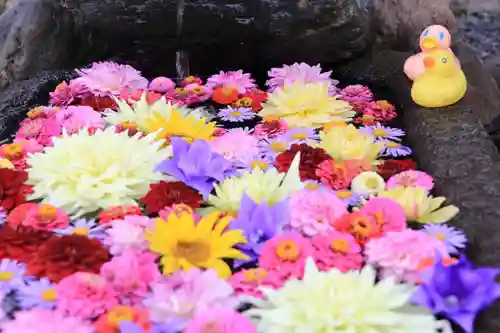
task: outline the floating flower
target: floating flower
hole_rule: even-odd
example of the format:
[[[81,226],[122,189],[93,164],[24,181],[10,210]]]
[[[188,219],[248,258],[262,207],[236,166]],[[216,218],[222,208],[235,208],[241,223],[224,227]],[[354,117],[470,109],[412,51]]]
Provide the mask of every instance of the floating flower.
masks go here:
[[[267,93],[257,88],[253,88],[245,93],[239,96],[239,98],[233,105],[237,107],[251,107],[254,112],[260,111],[263,107],[262,102],[266,101],[268,97]]]
[[[212,151],[210,146],[205,140],[197,140],[190,144],[184,140],[179,138],[173,138],[171,143],[173,150],[173,158],[163,161],[157,166],[156,170],[170,175],[199,191],[203,196],[207,196],[213,188],[215,182],[222,182],[228,173],[232,173],[232,167],[230,162],[221,155]]]
[[[142,250],[146,250],[148,246],[145,239],[146,231],[146,225],[141,225],[130,219],[126,219],[124,220],[116,220],[111,223],[110,228],[106,229],[107,236],[104,240],[104,242],[109,248],[110,254],[117,255],[129,249]]]
[[[100,113],[96,111],[92,108],[88,106],[68,106],[68,107],[60,111],[55,114],[55,118],[60,122],[63,128],[67,133],[71,134],[79,132],[82,128],[93,128],[100,129],[104,128],[105,122]]]
[[[214,186],[216,195],[210,195],[207,202],[210,205],[214,207],[208,210],[217,209],[224,212],[237,212],[242,198],[245,192],[255,203],[266,202],[271,206],[278,202],[283,200],[293,193],[298,191],[304,187],[300,180],[299,173],[300,152],[295,157],[287,173],[279,173],[276,169],[272,168],[265,171],[256,168],[250,172],[246,171],[240,176],[234,176],[224,179],[224,181]]]
[[[99,222],[101,225],[105,225],[115,220],[123,220],[128,217],[137,216],[142,217],[142,211],[140,207],[136,205],[129,205],[127,206],[109,206],[98,215]]]
[[[187,272],[180,271],[160,282],[153,285],[151,294],[144,301],[145,307],[149,309],[152,322],[167,324],[177,320],[179,328],[175,331],[180,331],[185,327],[189,320],[198,314],[207,310],[215,311],[217,309],[233,309],[237,307],[239,303],[233,292],[231,285],[226,281],[219,278],[214,270],[201,271],[197,269],[193,269]]]
[[[303,190],[291,195],[290,200],[290,215],[289,226],[294,230],[310,237],[331,230],[334,221],[347,212],[347,205],[330,190],[323,189],[314,191]]]
[[[361,248],[353,236],[347,233],[343,233],[333,230],[329,230],[328,232],[315,235],[312,239],[311,242],[314,248],[314,253],[313,258],[319,270],[326,271],[335,268],[342,272],[346,272],[350,270],[360,270],[363,264],[363,257],[361,253]]]
[[[388,140],[378,140],[376,142],[382,145],[381,152],[384,156],[389,156],[396,157],[407,156],[411,154],[412,150],[408,147],[396,142]]]
[[[341,90],[341,94],[343,99],[349,102],[369,102],[373,100],[373,94],[368,87],[362,85],[356,84],[358,85],[350,85]]]
[[[90,319],[98,316],[118,305],[118,298],[105,279],[96,274],[80,272],[68,276],[60,281],[56,287],[57,303],[58,309],[64,311],[70,315],[80,317],[86,319]]]
[[[443,223],[448,221],[458,214],[459,210],[456,206],[451,205],[439,208],[447,198],[443,197],[434,197],[428,194],[427,190],[417,187],[395,187],[379,193],[379,197],[385,197],[393,199],[401,205],[405,212],[408,220],[423,223]]]
[[[336,269],[325,272],[319,272],[312,259],[308,259],[302,281],[288,280],[280,290],[264,289],[265,299],[254,299],[250,302],[254,306],[244,313],[255,320],[258,332],[286,332],[291,331],[317,333],[330,331],[335,332],[347,331],[352,332],[371,332],[378,333],[396,331],[408,333],[429,332],[434,332],[440,327],[431,313],[423,309],[414,307],[408,303],[415,288],[409,285],[395,283],[394,280],[388,279],[376,282],[376,271],[370,266],[366,266],[360,271],[351,271],[347,273],[343,273]],[[332,308],[332,304],[338,304]]]
[[[283,135],[283,137],[287,139],[290,142],[297,144],[306,143],[310,140],[314,140],[315,141],[319,139],[319,136],[315,134],[315,132],[313,128],[301,128],[297,127],[299,128],[293,128],[286,131]]]
[[[149,291],[149,286],[160,279],[161,274],[155,261],[157,256],[149,252],[143,252],[136,250],[126,250],[119,255],[114,257],[100,268],[101,276],[106,279],[111,289],[113,289],[122,304],[140,304],[143,298]]]
[[[201,85],[196,83],[191,83],[193,84],[186,85],[184,88],[187,93],[186,99],[183,101],[188,105],[189,105],[209,100],[211,97],[212,93],[212,89],[206,86]]]
[[[226,72],[222,71],[218,74],[213,75],[206,80],[206,86],[212,89],[218,87],[235,89],[238,93],[243,94],[256,86],[250,74],[245,73],[241,70],[236,71],[230,71]]]
[[[392,128],[383,126],[379,123],[376,123],[375,125],[363,127],[358,130],[362,132],[366,133],[372,136],[376,139],[381,140],[386,140],[401,141],[401,137],[405,135],[405,133],[403,130],[396,128]]]
[[[149,89],[157,92],[164,93],[175,88],[175,83],[170,79],[169,78],[160,76],[161,77],[157,77],[150,82],[148,87]]]
[[[5,258],[27,262],[38,252],[39,248],[49,240],[53,239],[54,237],[52,233],[45,231],[34,230],[34,229],[22,226],[16,227],[14,228],[7,225],[0,229],[0,258]]]
[[[214,152],[222,155],[236,166],[240,167],[248,165],[253,161],[260,157],[260,151],[258,146],[259,140],[248,131],[241,128],[237,128],[229,131],[209,142]]]
[[[265,82],[271,92],[279,88],[283,88],[287,85],[298,83],[306,84],[311,83],[322,83],[328,86],[332,85],[335,82],[330,78],[332,71],[322,73],[320,64],[313,66],[303,63],[295,63],[291,65],[285,65],[280,68],[272,68],[268,73],[269,79]]]
[[[56,234],[63,235],[81,235],[86,236],[90,238],[95,238],[101,240],[106,237],[105,228],[101,225],[100,225],[93,220],[90,220],[82,218],[72,221],[70,225],[65,228],[53,230]]]
[[[303,143],[300,144],[294,144],[287,150],[276,157],[275,165],[278,171],[283,172],[287,172],[289,169],[297,153],[300,152],[300,157],[299,172],[301,181],[310,180],[320,180],[316,172],[318,165],[327,160],[331,160],[331,157],[321,148],[315,148]]]
[[[160,219],[156,219],[153,229],[149,231],[146,239],[150,242],[150,250],[162,255],[161,262],[164,274],[169,275],[181,269],[188,270],[194,267],[210,269],[214,268],[221,278],[228,278],[231,274],[229,267],[222,259],[227,258],[248,260],[247,256],[232,247],[238,244],[247,242],[242,231],[238,230],[225,231],[233,217],[227,216],[219,219],[220,214],[216,212],[205,217],[195,225],[193,215],[185,212],[178,215],[170,214],[167,221]]]
[[[334,229],[340,232],[347,233],[351,234],[356,240],[360,245],[364,246],[367,241],[374,238],[380,237],[381,233],[381,225],[378,224],[376,219],[367,213],[363,211],[353,211],[353,212],[344,214],[343,216],[336,220],[333,224]]]
[[[261,140],[259,146],[262,155],[266,158],[271,160],[275,160],[278,155],[287,151],[292,146],[292,142],[287,138],[283,136],[279,136],[273,138]]]
[[[361,202],[362,198],[360,195],[353,192],[349,190],[340,190],[334,191],[334,192],[337,197],[345,202],[347,206],[355,206]]]
[[[201,78],[192,75],[185,77],[181,82],[181,86],[186,86],[190,84],[203,84],[203,82]]]
[[[270,239],[280,232],[288,219],[288,201],[282,201],[270,206],[264,202],[257,204],[245,194],[244,194],[241,200],[241,204],[237,216],[230,224],[230,228],[234,230],[242,230],[248,242],[237,246],[243,253],[247,255],[252,262],[257,260],[263,243]],[[238,260],[236,263],[239,264]]]
[[[159,183],[150,185],[150,190],[147,195],[139,200],[146,205],[146,210],[151,214],[156,214],[166,207],[170,207],[176,204],[185,204],[195,209],[200,207],[203,202],[200,194],[195,190],[182,182],[170,182],[162,181]]]
[[[346,190],[349,186],[354,178],[363,171],[370,170],[371,168],[369,164],[361,160],[346,160],[339,162],[331,159],[327,159],[318,165],[315,172],[321,183],[335,190]]]
[[[445,225],[435,225],[432,224],[424,226],[423,232],[435,237],[444,243],[447,249],[449,254],[454,254],[458,253],[458,249],[463,249],[466,245],[467,239],[463,232],[453,227]]]
[[[413,283],[418,282],[420,275],[420,264],[429,258],[434,258],[437,253],[443,256],[447,255],[446,246],[437,239],[430,236],[423,232],[410,229],[406,229],[399,232],[390,232],[378,238],[369,240],[365,248],[365,257],[368,264],[376,264],[380,269],[383,277],[392,276],[398,280]]]
[[[27,311],[20,311],[15,314],[15,318],[0,325],[3,333],[32,333],[53,332],[56,328],[58,333],[94,333],[94,329],[92,325],[78,317],[70,316],[62,311],[57,311],[46,309],[34,309]]]
[[[99,317],[94,324],[97,333],[122,333],[121,326],[120,326],[122,322],[131,322],[137,325],[141,329],[147,332],[151,329],[152,326],[149,320],[149,314],[144,308],[138,307],[133,307],[121,305],[118,305]]]
[[[231,104],[237,101],[238,99],[238,93],[237,89],[233,88],[225,87],[218,87],[213,90],[212,96],[212,100],[216,103],[223,105],[226,105]]]
[[[54,140],[54,147],[48,147],[43,153],[31,155],[27,161],[32,167],[28,170],[29,178],[27,183],[33,185],[34,192],[29,199],[42,199],[42,203],[53,203],[70,214],[82,214],[91,212],[114,205],[131,205],[148,192],[150,184],[161,180],[164,176],[159,172],[155,171],[155,166],[169,155],[168,151],[161,149],[162,141],[155,142],[155,135],[140,137],[138,133],[130,138],[127,133],[115,133],[115,128],[111,127],[103,131],[98,131],[92,135],[84,130],[76,134]]]
[[[381,100],[377,101],[369,102],[363,110],[364,116],[370,116],[373,120],[382,122],[389,121],[395,118],[397,114],[395,107],[386,100]]]
[[[376,197],[374,198],[370,198],[366,203],[359,211],[366,216],[372,218],[380,228],[382,233],[386,233],[390,231],[402,231],[406,229],[406,216],[405,212],[397,202],[389,198]]]
[[[385,182],[383,178],[377,173],[372,171],[364,171],[352,179],[351,186],[352,191],[363,196],[367,196],[376,194],[381,191],[385,189]]]
[[[25,188],[24,184],[28,177],[27,173],[23,171],[11,170],[12,169],[0,168],[0,206],[4,208],[6,211],[10,211],[19,205],[25,202],[26,200],[24,189]]]
[[[403,160],[395,160],[385,160],[380,164],[377,165],[377,171],[386,181],[392,176],[399,173],[410,170],[415,170],[416,166],[415,162],[409,159]]]
[[[3,291],[10,291],[15,290],[24,285],[24,275],[26,271],[26,265],[18,262],[14,260],[6,259],[2,259],[0,262],[0,289]]]
[[[67,106],[71,104],[75,99],[75,95],[71,88],[71,86],[65,81],[64,81],[59,84],[56,87],[54,91],[49,93],[50,99],[50,103],[51,105],[60,106]]]
[[[108,61],[109,62],[94,62],[90,68],[75,70],[81,76],[73,81],[85,87],[88,91],[97,96],[118,96],[123,88],[131,91],[140,90],[145,90],[148,85],[148,80],[141,76],[141,73],[129,65],[120,65],[116,63]]]
[[[56,307],[56,296],[55,285],[46,278],[41,278],[43,279],[28,281],[19,287],[16,296],[16,298],[19,302],[21,308],[25,310],[27,309],[38,308],[51,309]]]
[[[247,120],[252,119],[257,115],[253,112],[251,108],[242,108],[244,107],[234,108],[229,106],[229,107],[220,110],[218,114],[218,117],[222,119],[221,120],[225,121],[234,122],[243,122]]]
[[[291,277],[296,278],[302,277],[306,258],[313,255],[314,251],[310,240],[303,237],[295,233],[283,233],[277,235],[266,242],[261,249],[259,260],[259,266],[268,271],[272,271],[278,273],[282,278],[287,279]]]
[[[285,120],[290,127],[318,127],[331,121],[335,120],[347,122],[351,120],[355,114],[348,102],[329,96],[328,89],[328,84],[320,83],[313,83],[305,84],[298,82],[278,89],[269,95],[267,102],[263,103],[264,108],[258,113],[262,117],[274,116]]]
[[[287,131],[288,127],[285,121],[278,119],[272,120],[264,120],[264,122],[256,125],[253,132],[256,137],[270,138],[274,138]]]
[[[7,216],[7,214],[4,208],[2,207],[0,207],[0,226],[4,224],[6,220]]]
[[[97,239],[90,239],[85,236],[76,235],[52,238],[43,244],[34,255],[28,263],[28,274],[40,277],[45,277],[54,282],[58,282],[62,279],[76,272],[93,272],[98,273],[102,265],[109,260],[109,253],[101,244]]]
[[[261,298],[265,297],[260,289],[261,287],[274,288],[279,288],[284,284],[283,278],[277,273],[273,271],[268,271],[260,267],[256,268],[244,269],[233,274],[228,281],[234,289],[236,295],[257,297]]]
[[[49,118],[24,119],[21,123],[20,128],[16,134],[16,139],[30,140],[34,140],[41,145],[46,146],[51,146],[53,141],[54,137],[61,135],[62,131],[62,124],[54,117]]]
[[[26,214],[22,223],[24,225],[39,230],[47,230],[52,231],[59,228],[66,228],[69,224],[69,217],[64,211],[51,205],[41,204],[30,209]]]
[[[389,189],[397,187],[420,187],[425,189],[428,191],[432,190],[434,186],[434,181],[432,177],[426,173],[421,171],[413,170],[410,170],[401,172],[390,177],[385,186]]]
[[[216,309],[214,310],[209,310],[200,313],[193,317],[189,322],[183,333],[192,333],[211,332],[209,331],[220,333],[231,333],[235,332],[244,333],[258,333],[255,327],[249,319],[233,309]]]

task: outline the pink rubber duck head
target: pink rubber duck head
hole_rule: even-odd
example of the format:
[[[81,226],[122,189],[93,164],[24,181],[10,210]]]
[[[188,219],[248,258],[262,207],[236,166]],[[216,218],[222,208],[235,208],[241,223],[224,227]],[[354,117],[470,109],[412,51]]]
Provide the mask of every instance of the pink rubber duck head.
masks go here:
[[[419,44],[422,51],[425,52],[430,51],[436,49],[449,49],[451,44],[451,35],[447,28],[443,26],[439,25],[431,25],[424,30],[420,36]]]

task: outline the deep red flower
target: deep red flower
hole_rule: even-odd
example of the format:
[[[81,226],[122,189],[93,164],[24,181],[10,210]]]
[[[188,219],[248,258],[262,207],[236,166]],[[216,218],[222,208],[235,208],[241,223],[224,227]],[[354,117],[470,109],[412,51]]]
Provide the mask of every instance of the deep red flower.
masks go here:
[[[103,97],[95,96],[92,95],[87,97],[80,101],[79,105],[89,106],[93,108],[94,110],[99,111],[103,111],[108,108],[116,108],[116,105],[113,99],[107,96]]]
[[[212,100],[217,103],[225,105],[230,104],[234,102],[238,99],[238,92],[236,89],[227,87],[218,87],[213,90],[212,95]]]
[[[36,252],[28,263],[28,269],[27,273],[40,278],[45,277],[54,282],[58,282],[62,279],[76,272],[85,272],[98,274],[102,265],[110,260],[110,255],[106,248],[97,240],[80,235],[71,235],[67,236],[57,237],[52,238],[39,247]]]
[[[51,239],[56,237],[52,233],[47,231],[35,230],[29,227],[19,226],[21,227],[14,228],[7,226],[0,229],[0,259],[6,258],[20,261],[25,263],[29,262],[41,246]]]
[[[146,210],[151,214],[156,214],[166,207],[170,207],[175,204],[184,204],[189,206],[193,209],[199,208],[203,201],[201,195],[195,190],[182,182],[170,182],[162,181],[159,183],[150,185],[150,190],[147,195],[139,200],[146,205]]]
[[[39,204],[30,202],[31,203],[25,203],[18,206],[11,211],[8,215],[6,221],[7,225],[12,228],[15,229],[22,225],[23,222],[27,213],[33,208],[37,206]]]
[[[3,168],[4,169],[0,169],[0,205],[7,211],[9,211],[26,201],[24,189],[24,182],[28,179],[28,175],[25,171],[15,170]]]
[[[111,206],[106,209],[99,214],[98,218],[100,224],[105,224],[109,223],[114,220],[123,220],[127,216],[142,216],[143,214],[141,208],[137,206],[128,206],[124,207],[120,206]]]
[[[340,190],[347,189],[353,179],[363,171],[371,171],[371,163],[360,160],[346,160],[341,162],[337,162],[332,159],[324,161],[316,167],[316,175],[323,184],[329,186],[335,190]]]
[[[266,101],[268,97],[267,93],[258,89],[254,88],[240,96],[240,97],[234,104],[235,107],[251,107],[254,112],[260,111],[263,107],[261,103]]]
[[[296,154],[300,152],[299,174],[302,181],[309,180],[317,180],[321,179],[316,174],[316,170],[319,164],[320,164],[326,160],[331,160],[331,157],[321,148],[314,148],[304,143],[300,144],[293,144],[291,148],[277,156],[275,163],[277,170],[281,172],[287,172]]]
[[[404,160],[386,160],[381,164],[377,166],[377,172],[385,179],[383,180],[387,180],[392,176],[399,173],[410,170],[416,170],[417,166],[415,162],[410,159],[406,159]]]

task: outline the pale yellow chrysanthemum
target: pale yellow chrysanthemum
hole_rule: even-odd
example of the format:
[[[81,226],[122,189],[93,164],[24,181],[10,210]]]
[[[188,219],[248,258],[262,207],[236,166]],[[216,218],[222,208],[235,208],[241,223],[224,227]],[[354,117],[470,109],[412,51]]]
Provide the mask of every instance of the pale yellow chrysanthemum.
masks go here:
[[[34,193],[30,196],[30,200],[42,199],[42,202],[59,207],[71,214],[80,215],[93,212],[112,206],[136,205],[136,200],[148,193],[150,184],[158,182],[166,177],[163,174],[155,171],[156,166],[171,155],[170,149],[160,149],[164,142],[156,139],[156,134],[151,134],[141,138],[141,133],[131,137],[126,132],[116,133],[114,126],[102,131],[98,131],[91,136],[86,128],[76,134],[54,139],[54,147],[47,147],[43,153],[34,154],[28,157],[28,164],[32,166],[27,170],[29,177],[27,183],[33,185]]]
[[[301,82],[296,82],[281,89],[279,88],[268,96],[267,102],[263,103],[263,110],[258,113],[263,117],[276,117],[285,120],[289,127],[321,127],[325,124],[334,121],[350,122],[355,114],[349,103],[328,95],[328,84],[322,83],[313,83],[305,84]]]
[[[446,199],[445,197],[434,197],[428,194],[427,190],[419,187],[397,187],[381,192],[377,196],[390,198],[399,203],[403,208],[409,221],[424,223],[445,223],[457,215],[459,211],[458,207],[451,205],[440,208]]]
[[[365,266],[361,271],[352,271],[345,273],[335,269],[325,272],[320,272],[312,259],[308,257],[303,280],[289,279],[281,289],[260,288],[265,296],[264,300],[253,297],[244,298],[254,307],[243,313],[254,321],[259,333],[288,333],[292,332],[325,333],[425,333],[443,332],[452,333],[449,323],[445,321],[437,321],[429,310],[409,304],[416,287],[411,285],[399,284],[392,278],[387,278],[377,282],[375,269],[369,265]]]
[[[344,126],[334,126],[330,128],[328,132],[321,132],[320,135],[321,140],[318,146],[324,149],[335,161],[352,160],[363,160],[369,162],[375,162],[379,154],[383,144],[373,142],[374,138],[367,134],[361,132],[351,124]]]
[[[116,111],[115,110],[107,109],[104,113],[105,120],[110,124],[115,125],[121,125],[125,124],[137,126],[137,129],[143,132],[147,132],[146,120],[152,118],[154,114],[158,114],[164,117],[169,118],[173,111],[175,110],[181,114],[185,115],[189,114],[198,119],[203,119],[207,120],[210,116],[203,108],[193,109],[183,108],[175,105],[170,102],[166,102],[165,98],[163,97],[151,105],[147,103],[147,95],[145,92],[138,101],[134,101],[130,105],[126,100],[114,99],[118,107]]]
[[[266,202],[272,205],[286,198],[290,195],[304,188],[304,184],[300,181],[299,170],[300,154],[298,153],[295,157],[287,173],[279,173],[274,167],[264,171],[258,168],[254,168],[251,172],[246,171],[240,176],[234,176],[226,179],[221,183],[215,185],[216,195],[210,195],[207,202],[211,207],[201,211],[206,213],[213,210],[217,210],[227,212],[237,212],[240,206],[241,200],[245,192],[255,203]]]

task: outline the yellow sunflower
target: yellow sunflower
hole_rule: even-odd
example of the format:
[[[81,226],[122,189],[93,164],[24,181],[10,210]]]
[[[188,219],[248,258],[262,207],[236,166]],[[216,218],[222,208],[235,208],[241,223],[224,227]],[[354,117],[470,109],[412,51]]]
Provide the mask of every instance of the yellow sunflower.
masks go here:
[[[193,268],[215,269],[221,278],[227,278],[231,276],[231,271],[229,267],[223,260],[224,258],[231,259],[250,259],[232,246],[247,242],[242,230],[226,230],[232,218],[228,216],[220,218],[220,212],[215,212],[205,217],[196,224],[192,212],[182,212],[178,214],[170,214],[167,221],[159,218],[155,221],[153,230],[149,230],[146,239],[149,243],[150,250],[162,255],[161,263],[163,267],[163,274],[168,275],[181,269],[187,271]]]

